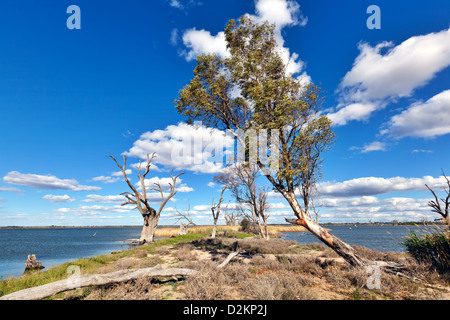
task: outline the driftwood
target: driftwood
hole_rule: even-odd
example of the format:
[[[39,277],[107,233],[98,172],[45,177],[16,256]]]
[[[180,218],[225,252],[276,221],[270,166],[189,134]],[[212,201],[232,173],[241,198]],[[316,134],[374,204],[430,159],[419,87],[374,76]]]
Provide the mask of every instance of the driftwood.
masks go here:
[[[222,268],[226,266],[231,260],[233,258],[240,253],[240,251],[237,251],[230,253],[224,261],[219,265],[218,266],[217,268]]]
[[[26,262],[25,260],[25,272],[32,270],[38,270],[46,268],[42,265],[42,263],[38,261],[37,261],[36,257],[33,253],[32,255],[28,255],[27,260]]]
[[[174,268],[167,268],[163,269],[159,264],[157,266],[150,268],[123,270],[118,271],[105,274],[92,274],[76,276],[75,275],[67,279],[62,280],[43,285],[22,290],[0,297],[0,300],[40,300],[54,295],[63,292],[83,287],[98,286],[127,281],[146,276],[152,277],[171,276],[175,276],[179,275],[186,276],[194,275],[198,272],[192,269]]]

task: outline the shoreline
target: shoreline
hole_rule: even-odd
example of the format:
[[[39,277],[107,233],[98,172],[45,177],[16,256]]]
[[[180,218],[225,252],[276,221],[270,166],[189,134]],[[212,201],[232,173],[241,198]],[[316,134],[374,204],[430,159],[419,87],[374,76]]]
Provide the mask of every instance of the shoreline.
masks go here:
[[[333,222],[320,224],[322,226],[328,227],[333,226],[399,226],[434,226],[445,225],[441,222],[422,222],[412,221],[410,222],[372,222],[374,223],[360,222],[334,223]],[[98,228],[141,228],[143,225],[113,225],[91,226],[60,226],[53,225],[49,226],[0,226],[0,229],[66,229],[89,228],[93,229]],[[160,225],[157,229],[172,228],[178,228],[180,225]],[[268,226],[279,227],[286,227],[293,226],[290,224],[268,224]],[[196,225],[199,227],[212,227],[212,225]],[[222,227],[223,225],[218,225],[218,227]]]
[[[159,264],[161,268],[188,268],[199,272],[196,276],[186,277],[175,277],[154,281],[143,278],[132,281],[119,282],[108,286],[89,286],[56,294],[47,298],[53,300],[114,300],[118,298],[127,300],[146,299],[159,301],[164,300],[234,300],[239,301],[249,299],[266,300],[283,300],[288,298],[294,300],[383,300],[387,299],[412,300],[432,299],[447,300],[449,296],[448,282],[441,280],[436,287],[436,276],[430,271],[421,268],[420,273],[431,286],[418,286],[412,278],[419,271],[413,260],[403,253],[382,252],[361,247],[360,254],[371,260],[408,261],[407,278],[401,278],[397,275],[383,273],[382,285],[378,291],[366,287],[367,275],[364,270],[360,272],[348,267],[343,259],[325,245],[317,244],[304,245],[280,239],[273,238],[267,241],[243,234],[239,237],[218,237],[214,239],[202,233],[190,234],[162,240],[146,245],[83,259],[74,260],[43,271],[38,271],[0,282],[0,296],[25,289],[30,288],[30,279],[33,279],[33,287],[68,278],[66,269],[73,265],[81,267],[84,275],[109,273],[121,270],[149,268]],[[237,256],[223,269],[216,267],[232,253],[237,242],[243,254]],[[267,297],[267,291],[273,295]]]

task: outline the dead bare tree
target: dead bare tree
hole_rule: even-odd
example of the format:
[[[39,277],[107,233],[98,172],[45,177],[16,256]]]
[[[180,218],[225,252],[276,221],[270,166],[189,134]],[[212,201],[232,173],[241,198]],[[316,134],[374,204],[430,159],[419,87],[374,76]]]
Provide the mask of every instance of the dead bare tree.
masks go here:
[[[212,200],[211,209],[214,223],[213,225],[213,229],[211,237],[214,238],[215,238],[216,234],[217,224],[220,213],[220,209],[223,198],[223,195],[225,191],[227,188],[227,186],[224,186],[222,189],[219,199],[218,203],[216,206],[214,203],[214,197]]]
[[[113,156],[110,156],[121,170],[124,178],[133,193],[129,192],[125,192],[120,195],[124,195],[127,200],[122,206],[130,204],[135,205],[143,217],[144,223],[139,241],[141,244],[151,242],[153,242],[155,233],[161,212],[167,203],[176,193],[175,188],[178,177],[184,173],[173,176],[173,171],[171,174],[172,183],[168,183],[170,187],[168,196],[164,194],[163,189],[159,182],[154,183],[157,188],[149,188],[148,190],[159,192],[161,196],[161,201],[159,209],[157,211],[149,205],[149,200],[147,196],[147,188],[145,185],[145,178],[150,169],[151,162],[156,156],[154,152],[151,156],[148,153],[144,172],[141,174],[141,160],[139,160],[138,173],[139,180],[142,191],[138,191],[136,187],[131,183],[127,176],[126,169],[126,155],[123,156],[123,165],[121,166]]]
[[[188,201],[188,206],[186,210],[183,212],[177,209],[175,209],[177,213],[176,214],[177,216],[175,220],[175,223],[177,223],[184,220],[185,222],[186,220],[188,227],[189,225],[193,226],[197,226],[198,225],[194,222],[192,216],[191,218],[190,204]]]
[[[425,185],[428,189],[433,195],[435,199],[428,202],[428,204],[432,209],[432,211],[437,213],[441,215],[442,219],[446,222],[449,228],[450,228],[449,210],[450,204],[450,179],[445,175],[444,171],[442,171],[443,175],[446,180],[447,185],[447,189],[446,190],[444,189],[447,195],[445,199],[444,198],[440,198],[440,200],[434,191],[426,184]],[[444,207],[445,208],[442,208],[439,200],[443,203]]]
[[[238,225],[240,218],[241,220],[242,214],[240,213],[236,213],[236,210],[234,209],[229,210],[229,203],[227,203],[224,209],[224,215],[225,221],[227,226],[234,226]],[[230,212],[231,210],[231,214]]]
[[[257,165],[247,164],[234,164],[225,171],[216,176],[214,180],[227,186],[235,198],[237,202],[241,204],[241,209],[244,215],[247,215],[250,220],[257,226],[260,236],[267,239],[269,238],[268,228],[267,224],[268,214],[267,190],[257,185],[257,180],[259,169]],[[248,211],[250,215],[245,214]]]

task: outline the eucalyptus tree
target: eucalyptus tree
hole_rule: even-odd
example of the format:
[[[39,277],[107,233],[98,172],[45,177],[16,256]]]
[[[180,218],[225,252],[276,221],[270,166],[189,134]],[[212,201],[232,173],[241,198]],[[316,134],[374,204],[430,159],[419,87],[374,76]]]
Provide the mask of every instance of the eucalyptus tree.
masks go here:
[[[229,55],[225,58],[212,54],[198,56],[193,78],[184,86],[175,102],[178,112],[187,117],[187,123],[200,121],[207,126],[230,131],[267,130],[271,138],[277,138],[276,149],[268,148],[260,143],[258,147],[259,153],[255,161],[274,189],[286,199],[295,215],[295,219],[285,219],[290,223],[303,226],[354,266],[364,266],[365,262],[352,247],[312,220],[309,214],[297,199],[296,192],[302,191],[308,204],[311,189],[319,178],[323,153],[329,150],[335,139],[331,121],[320,111],[323,100],[323,94],[320,88],[313,84],[306,84],[286,72],[287,64],[283,61],[274,34],[274,26],[267,22],[260,24],[256,23],[248,16],[244,16],[238,21],[230,20],[225,30],[226,43]],[[277,156],[269,161],[262,161],[266,155]],[[246,142],[241,139],[247,152]]]

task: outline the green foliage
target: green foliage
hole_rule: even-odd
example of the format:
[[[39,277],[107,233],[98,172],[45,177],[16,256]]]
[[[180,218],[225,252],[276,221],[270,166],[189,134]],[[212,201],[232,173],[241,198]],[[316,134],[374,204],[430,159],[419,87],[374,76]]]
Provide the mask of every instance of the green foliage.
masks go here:
[[[274,26],[267,23],[259,24],[255,23],[247,16],[243,16],[238,22],[230,20],[225,30],[226,41],[230,56],[226,58],[221,58],[215,55],[200,55],[197,59],[197,65],[194,70],[194,78],[179,92],[179,97],[175,102],[178,112],[187,117],[187,122],[201,121],[204,125],[220,129],[243,130],[254,129],[279,130],[279,169],[270,177],[266,175],[277,188],[292,192],[301,185],[306,197],[310,197],[313,186],[320,177],[321,153],[328,151],[335,138],[331,128],[331,121],[319,112],[323,101],[323,95],[319,87],[312,84],[302,84],[300,80],[286,73],[286,66],[281,58],[274,34]],[[259,166],[269,168],[270,164],[259,162]],[[241,142],[245,148],[245,143]]]
[[[240,227],[241,227],[243,232],[247,232],[251,231],[252,227],[252,225],[251,221],[247,218],[246,217],[242,219],[240,223]]]
[[[435,267],[438,271],[445,272],[450,272],[450,233],[446,230],[441,230],[421,235],[411,232],[408,237],[407,236],[403,242],[407,249],[407,252],[411,254],[418,262],[429,263]]]

